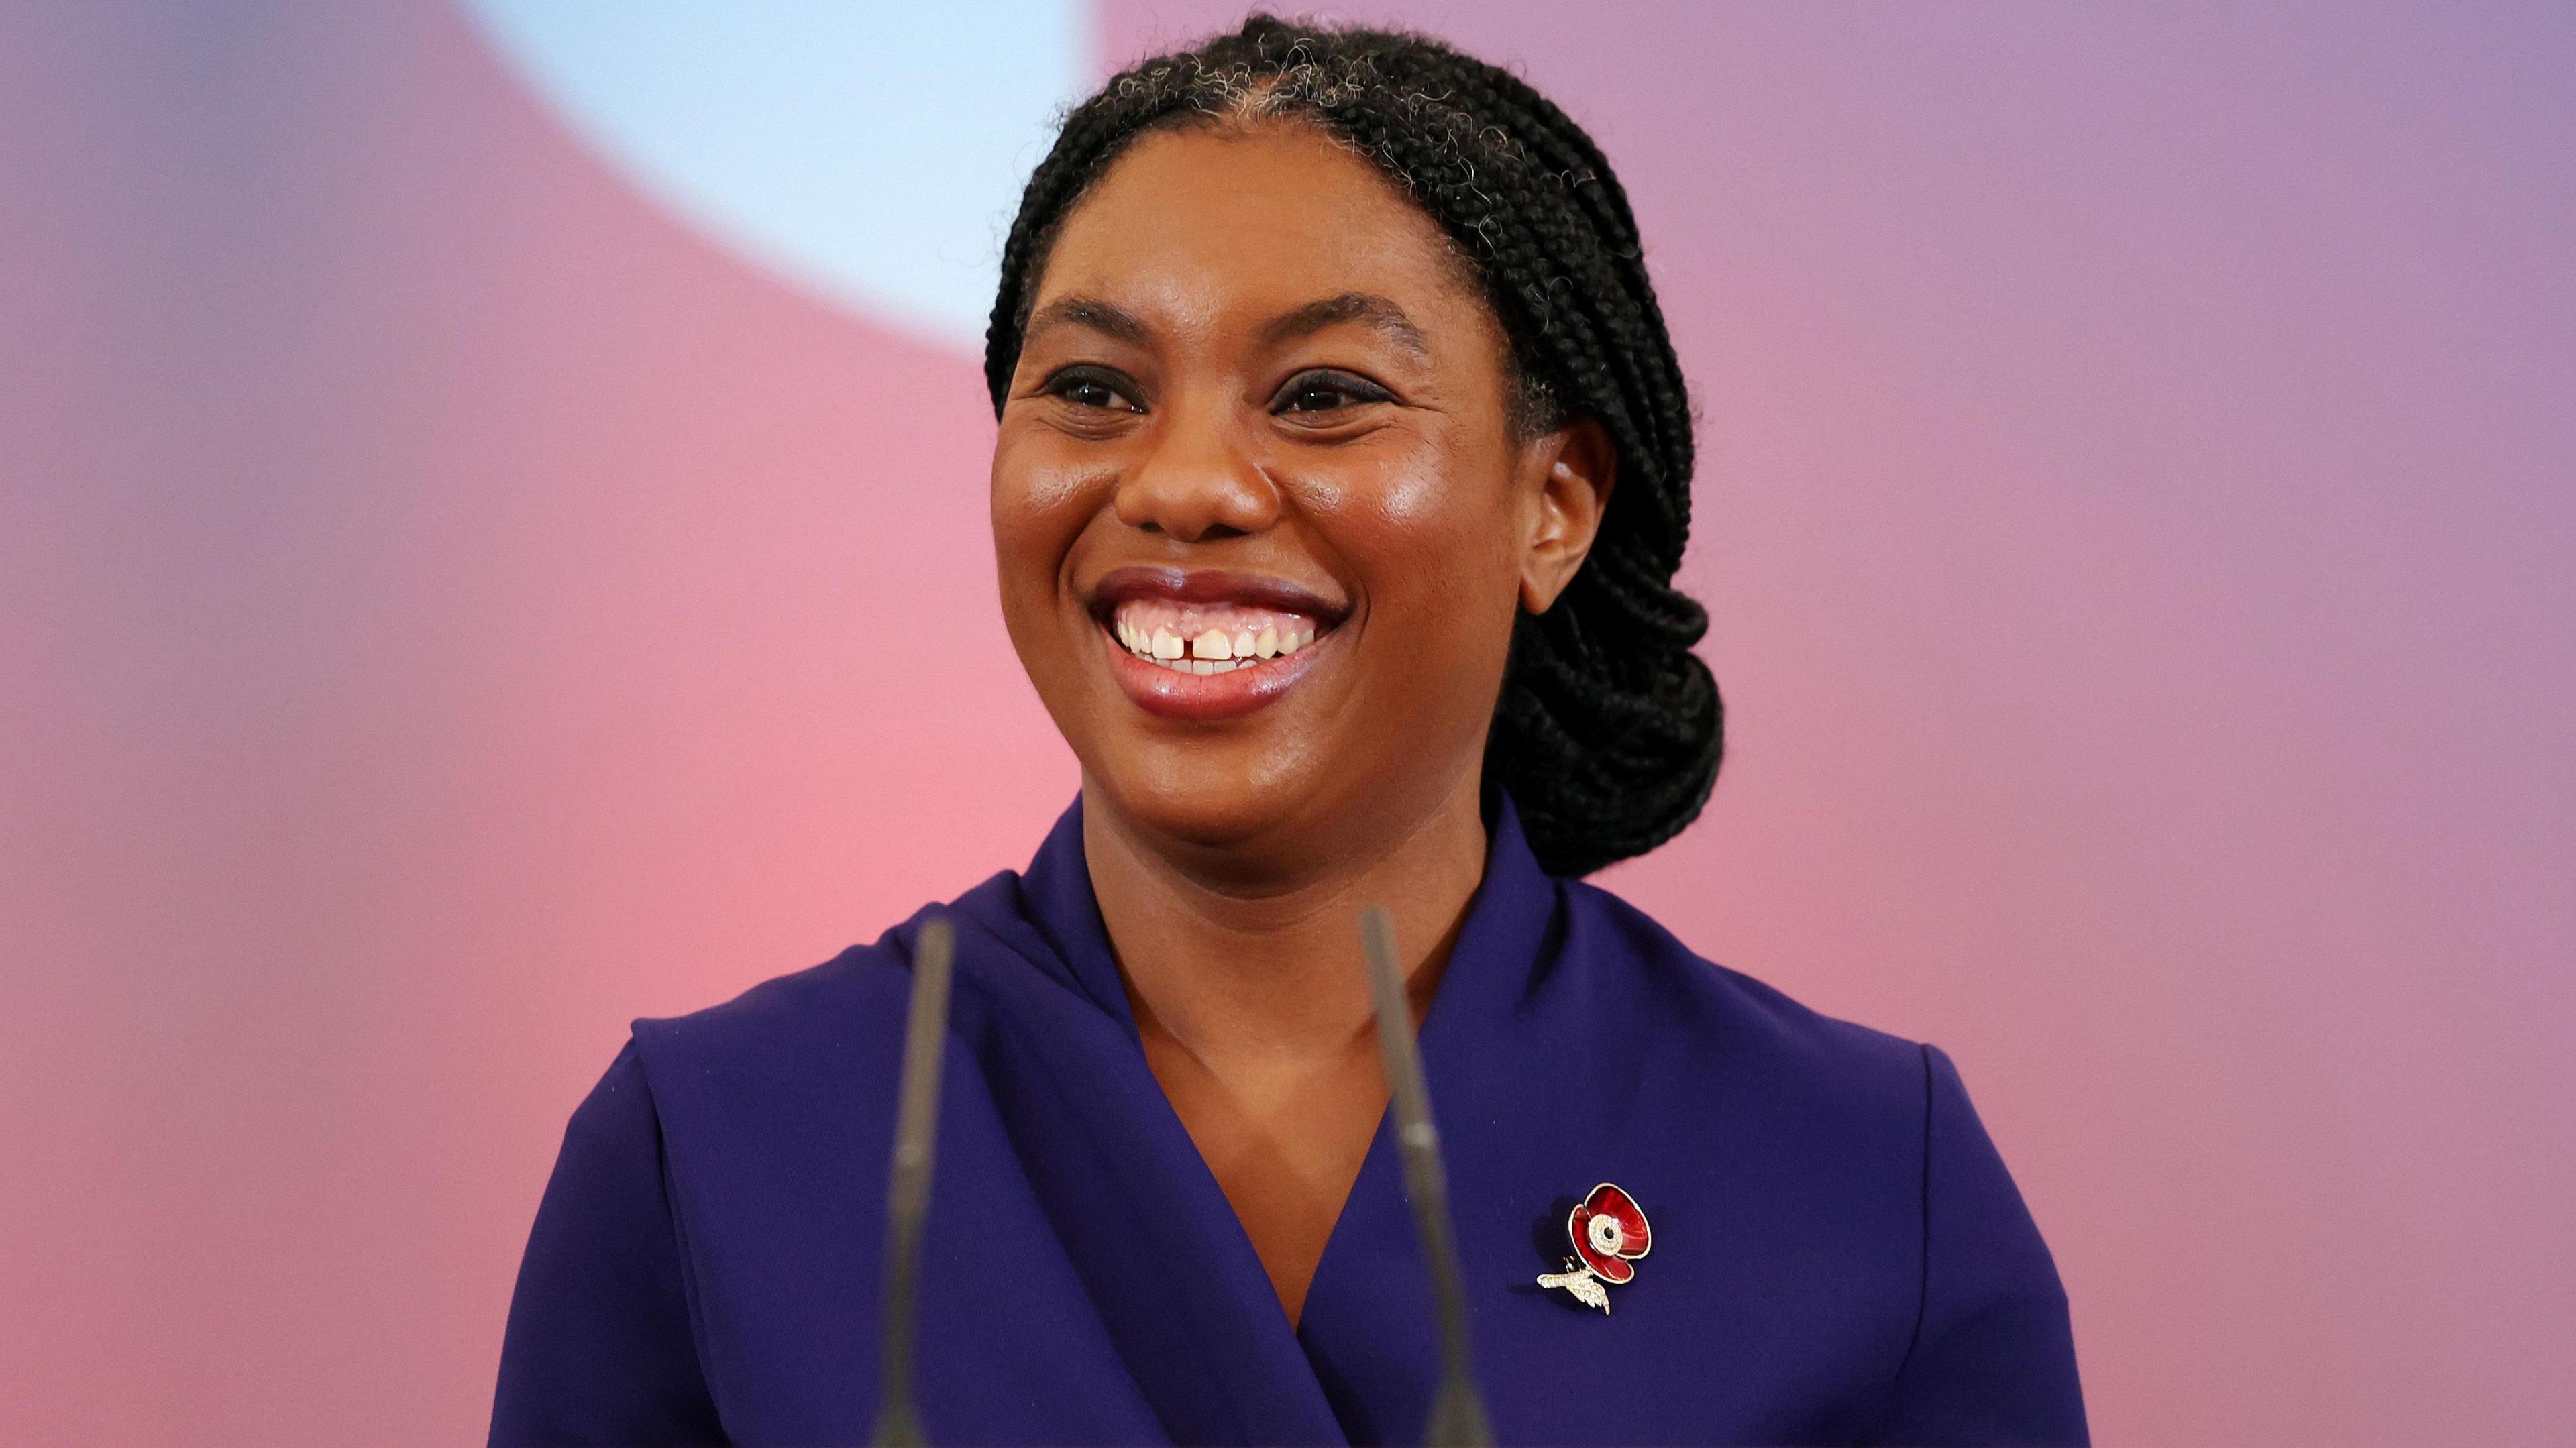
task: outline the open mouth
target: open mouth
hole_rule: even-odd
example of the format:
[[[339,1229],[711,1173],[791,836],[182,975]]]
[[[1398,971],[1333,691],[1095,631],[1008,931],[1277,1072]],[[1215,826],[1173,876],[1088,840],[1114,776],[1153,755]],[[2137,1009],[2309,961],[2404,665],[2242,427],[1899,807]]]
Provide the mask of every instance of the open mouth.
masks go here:
[[[1273,575],[1132,565],[1114,570],[1090,590],[1088,603],[1118,686],[1137,707],[1165,717],[1207,723],[1253,712],[1285,696],[1310,674],[1352,607]]]
[[[1113,636],[1133,657],[1175,672],[1206,676],[1253,668],[1311,645],[1319,632],[1318,620],[1302,614],[1274,609],[1139,598],[1117,604],[1106,623]]]

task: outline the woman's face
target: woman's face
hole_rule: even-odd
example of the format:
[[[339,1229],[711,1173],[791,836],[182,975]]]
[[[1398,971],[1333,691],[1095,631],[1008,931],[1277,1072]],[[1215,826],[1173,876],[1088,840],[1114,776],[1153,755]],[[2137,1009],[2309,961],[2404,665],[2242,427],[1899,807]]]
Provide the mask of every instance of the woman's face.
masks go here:
[[[1521,439],[1510,425],[1503,335],[1439,228],[1366,163],[1316,131],[1279,125],[1246,132],[1205,128],[1148,135],[1131,148],[1065,219],[1039,282],[995,447],[991,498],[1002,604],[1018,656],[1084,768],[1087,792],[1132,827],[1224,858],[1359,844],[1387,829],[1403,830],[1475,786],[1518,608],[1549,605],[1588,547],[1608,485],[1609,449],[1595,426]]]

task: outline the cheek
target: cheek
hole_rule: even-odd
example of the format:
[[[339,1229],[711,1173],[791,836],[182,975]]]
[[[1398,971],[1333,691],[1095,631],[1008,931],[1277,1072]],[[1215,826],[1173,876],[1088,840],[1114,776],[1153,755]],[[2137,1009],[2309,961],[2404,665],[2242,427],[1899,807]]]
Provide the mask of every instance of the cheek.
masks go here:
[[[1459,513],[1457,491],[1454,481],[1429,468],[1402,471],[1392,478],[1374,502],[1387,527],[1418,533],[1455,532],[1461,520],[1451,515]]]
[[[1343,465],[1310,470],[1297,488],[1303,510],[1331,521],[1376,546],[1413,547],[1402,540],[1453,540],[1475,532],[1479,521],[1492,521],[1492,506],[1500,501],[1499,492],[1485,481],[1490,475],[1472,459],[1461,459],[1432,439],[1418,439],[1405,446],[1386,449],[1367,459],[1355,457]]]
[[[991,488],[991,514],[1000,584],[1006,602],[1050,596],[1072,544],[1099,509],[1110,485],[1110,474],[1097,465],[1050,457],[1043,447],[1009,445],[1007,441],[996,449]]]
[[[997,515],[1006,502],[1015,513],[1041,518],[1081,509],[1087,498],[1104,486],[1105,474],[1098,466],[1032,456],[1022,461],[1023,454],[1038,453],[1040,449],[1023,449],[998,456],[995,472],[995,502]]]
[[[1438,449],[1429,449],[1336,479],[1315,502],[1317,510],[1329,515],[1327,526],[1362,575],[1375,605],[1390,613],[1437,607],[1458,612],[1460,626],[1498,614],[1506,620],[1517,605],[1519,522],[1501,465],[1482,458],[1462,459]]]

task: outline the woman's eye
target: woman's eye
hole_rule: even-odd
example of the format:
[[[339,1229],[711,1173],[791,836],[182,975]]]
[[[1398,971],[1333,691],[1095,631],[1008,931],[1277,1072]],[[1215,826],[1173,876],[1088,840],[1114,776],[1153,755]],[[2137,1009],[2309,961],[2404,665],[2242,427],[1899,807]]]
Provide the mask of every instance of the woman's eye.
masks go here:
[[[1347,374],[1319,372],[1304,374],[1291,380],[1278,394],[1277,410],[1288,413],[1317,413],[1391,400],[1384,389]]]
[[[1089,372],[1069,372],[1054,379],[1049,390],[1057,397],[1077,407],[1104,410],[1141,411],[1122,388],[1120,380]]]

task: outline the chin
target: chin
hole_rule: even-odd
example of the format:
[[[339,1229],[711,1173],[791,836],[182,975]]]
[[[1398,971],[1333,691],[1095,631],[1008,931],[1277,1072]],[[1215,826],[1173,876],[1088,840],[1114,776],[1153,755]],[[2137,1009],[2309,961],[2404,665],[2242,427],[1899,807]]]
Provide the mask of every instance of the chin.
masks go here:
[[[1233,741],[1121,741],[1115,748],[1122,758],[1102,761],[1087,772],[1087,783],[1105,790],[1108,803],[1131,828],[1201,849],[1232,852],[1281,835],[1315,813],[1319,784],[1306,769],[1283,768],[1263,750]]]

